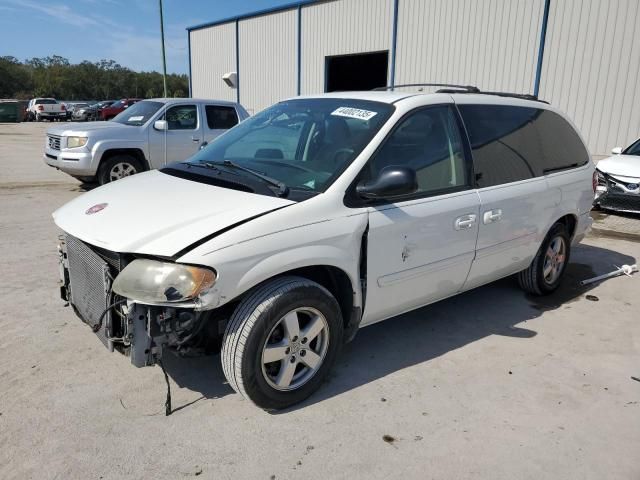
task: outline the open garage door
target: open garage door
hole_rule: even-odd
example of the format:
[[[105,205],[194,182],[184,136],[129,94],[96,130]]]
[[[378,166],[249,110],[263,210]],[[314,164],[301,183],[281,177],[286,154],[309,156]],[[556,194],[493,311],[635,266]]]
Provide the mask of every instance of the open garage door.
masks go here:
[[[388,51],[376,52],[326,57],[325,62],[325,92],[342,91],[369,90],[379,87],[383,87],[387,85],[388,66]]]

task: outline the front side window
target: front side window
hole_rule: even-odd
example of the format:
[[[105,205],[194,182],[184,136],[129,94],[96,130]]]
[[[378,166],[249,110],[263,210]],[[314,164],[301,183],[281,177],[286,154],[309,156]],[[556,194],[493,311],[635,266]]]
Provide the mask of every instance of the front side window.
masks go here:
[[[623,151],[623,154],[628,155],[636,155],[640,156],[640,139],[638,140]]]
[[[465,158],[463,144],[455,115],[449,105],[425,108],[411,114],[401,121],[376,154],[371,158],[364,172],[364,180],[374,180],[385,167],[394,166],[409,167],[416,171],[418,182],[418,194],[432,194],[462,187],[469,184],[469,174]]]
[[[168,130],[193,130],[197,128],[197,109],[195,105],[179,105],[168,108],[163,117],[167,122],[168,126]]]
[[[213,130],[216,129],[230,129],[238,123],[238,117],[235,108],[228,106],[206,105],[205,110],[208,128]]]
[[[215,140],[189,160],[188,164],[222,164],[226,161],[248,168],[284,183],[288,188],[318,193],[324,191],[360,153],[387,120],[394,110],[393,105],[371,101],[334,98],[293,99],[279,103],[242,122]]]

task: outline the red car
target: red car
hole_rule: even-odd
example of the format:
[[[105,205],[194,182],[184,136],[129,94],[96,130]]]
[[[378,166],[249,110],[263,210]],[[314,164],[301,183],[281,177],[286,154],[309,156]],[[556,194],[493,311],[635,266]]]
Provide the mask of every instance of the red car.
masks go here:
[[[110,120],[130,106],[142,99],[133,98],[135,99],[123,99],[119,100],[104,108],[100,110],[100,116],[102,120]]]

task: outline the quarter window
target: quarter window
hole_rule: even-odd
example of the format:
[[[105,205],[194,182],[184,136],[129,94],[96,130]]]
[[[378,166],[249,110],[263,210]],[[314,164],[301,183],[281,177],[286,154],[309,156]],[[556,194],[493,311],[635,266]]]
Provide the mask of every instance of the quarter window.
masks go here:
[[[193,130],[197,128],[197,110],[195,105],[181,105],[168,108],[165,114],[168,126],[168,130]]]
[[[416,112],[404,119],[387,139],[382,147],[370,161],[368,174],[371,179],[376,178],[382,169],[389,166],[406,166],[416,170],[418,181],[418,193],[434,193],[468,185],[468,170],[466,165],[462,140],[457,124],[456,117],[449,106],[439,106],[426,108]]]
[[[227,106],[222,106],[206,105],[205,109],[208,127],[210,129],[230,129],[238,123],[238,117],[235,108]]]
[[[564,169],[584,165],[589,159],[588,152],[574,129],[560,116],[554,112],[535,108],[498,105],[460,105],[460,111],[467,129],[472,150],[479,188],[514,182],[540,176]]]

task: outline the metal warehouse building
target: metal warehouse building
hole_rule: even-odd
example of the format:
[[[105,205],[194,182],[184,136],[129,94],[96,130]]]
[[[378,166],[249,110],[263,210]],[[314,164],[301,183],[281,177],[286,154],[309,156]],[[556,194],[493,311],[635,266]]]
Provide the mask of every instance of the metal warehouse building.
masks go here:
[[[593,155],[606,155],[613,146],[628,144],[640,134],[640,0],[349,0],[307,1],[188,28],[191,96],[240,101],[252,114],[284,98],[327,91],[370,89],[379,86],[431,82],[477,85],[480,89],[536,94],[569,114],[584,135]]]

